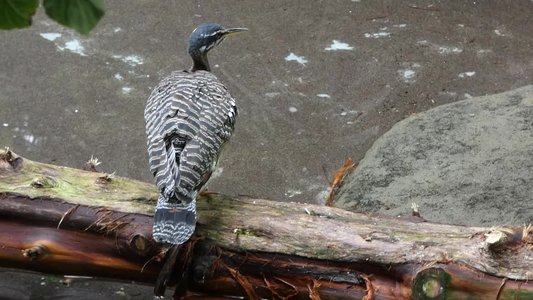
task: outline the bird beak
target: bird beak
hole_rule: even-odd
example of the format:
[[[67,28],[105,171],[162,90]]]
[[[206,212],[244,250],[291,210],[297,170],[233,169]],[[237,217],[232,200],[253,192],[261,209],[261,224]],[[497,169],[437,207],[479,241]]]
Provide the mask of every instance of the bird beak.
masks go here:
[[[234,35],[238,34],[244,31],[248,31],[248,29],[246,28],[230,28],[222,30],[223,36],[227,36]]]

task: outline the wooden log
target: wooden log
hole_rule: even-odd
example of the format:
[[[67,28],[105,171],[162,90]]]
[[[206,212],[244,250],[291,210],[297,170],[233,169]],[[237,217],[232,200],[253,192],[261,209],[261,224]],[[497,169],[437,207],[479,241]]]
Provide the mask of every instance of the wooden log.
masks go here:
[[[207,194],[198,199],[199,221],[194,238],[182,248],[178,268],[187,269],[189,299],[224,295],[250,298],[303,299],[533,299],[533,228],[503,227],[488,228],[455,226],[381,216],[359,214],[330,207],[244,198],[233,199],[220,194]],[[18,157],[11,152],[1,152],[0,157],[0,266],[60,274],[108,277],[154,283],[161,266],[166,248],[151,239],[151,217],[157,192],[153,185],[115,176],[38,163]]]

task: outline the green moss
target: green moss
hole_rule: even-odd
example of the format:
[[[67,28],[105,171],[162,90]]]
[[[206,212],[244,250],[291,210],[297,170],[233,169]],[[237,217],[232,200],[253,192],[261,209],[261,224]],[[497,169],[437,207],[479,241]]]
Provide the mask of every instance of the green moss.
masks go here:
[[[16,171],[8,170],[0,173],[0,192],[7,192],[16,193],[32,197],[50,197],[63,199],[72,203],[91,206],[106,206],[120,211],[153,214],[155,202],[149,199],[155,198],[158,192],[156,187],[152,184],[96,172],[91,172],[70,168],[40,163],[24,159],[20,170]],[[107,178],[112,178],[102,183],[101,178]],[[0,150],[0,154],[6,153]]]
[[[337,259],[340,257],[337,257],[339,253],[334,247],[326,247],[324,248],[317,248],[312,256],[321,259]],[[308,247],[309,246],[305,247],[308,248]]]
[[[253,236],[255,237],[264,236],[264,233],[263,235],[259,232],[255,230],[246,228],[238,228],[234,230],[234,232],[236,235],[245,236]]]
[[[503,299],[501,300],[510,299],[533,299],[533,293],[532,291],[522,290],[518,290],[504,289],[504,291],[503,291],[498,299]]]
[[[329,249],[325,248],[317,248],[315,252],[314,251],[314,256],[316,256],[318,258],[322,258],[329,257],[330,255],[330,253]]]

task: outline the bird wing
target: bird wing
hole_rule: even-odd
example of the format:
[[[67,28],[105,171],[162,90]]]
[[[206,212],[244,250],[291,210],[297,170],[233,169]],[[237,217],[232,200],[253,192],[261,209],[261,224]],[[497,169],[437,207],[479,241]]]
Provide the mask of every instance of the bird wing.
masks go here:
[[[160,192],[154,220],[154,238],[176,244],[186,241],[194,231],[195,219],[195,202],[196,194],[205,184],[214,170],[223,145],[231,136],[237,112],[234,100],[220,81],[212,73],[201,71],[191,72],[175,72],[160,82],[149,97],[145,110],[145,118],[150,168]]]

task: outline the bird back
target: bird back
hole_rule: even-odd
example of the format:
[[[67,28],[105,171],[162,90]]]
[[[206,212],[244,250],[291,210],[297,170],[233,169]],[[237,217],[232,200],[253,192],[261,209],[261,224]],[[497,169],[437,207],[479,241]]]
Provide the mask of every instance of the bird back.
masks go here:
[[[224,143],[231,137],[237,112],[235,101],[221,82],[212,73],[205,71],[192,72],[181,71],[174,72],[159,83],[154,89],[148,100],[144,113],[148,145],[148,151],[150,168],[160,192],[154,220],[154,238],[158,241],[180,244],[186,241],[194,230],[196,215],[195,202],[197,193],[205,184],[214,170]]]

